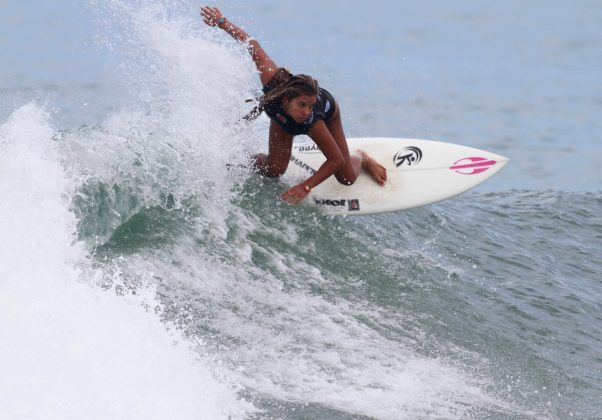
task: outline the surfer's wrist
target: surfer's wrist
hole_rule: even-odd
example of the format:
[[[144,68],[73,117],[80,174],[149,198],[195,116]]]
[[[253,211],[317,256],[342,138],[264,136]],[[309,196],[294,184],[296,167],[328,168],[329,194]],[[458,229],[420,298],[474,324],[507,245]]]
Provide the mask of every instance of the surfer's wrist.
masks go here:
[[[219,28],[223,30],[231,36],[236,40],[242,43],[249,42],[250,38],[248,34],[243,30],[225,18],[221,18],[217,25]]]
[[[310,187],[309,187],[304,181],[301,185],[306,192],[307,193],[309,194],[312,191]]]

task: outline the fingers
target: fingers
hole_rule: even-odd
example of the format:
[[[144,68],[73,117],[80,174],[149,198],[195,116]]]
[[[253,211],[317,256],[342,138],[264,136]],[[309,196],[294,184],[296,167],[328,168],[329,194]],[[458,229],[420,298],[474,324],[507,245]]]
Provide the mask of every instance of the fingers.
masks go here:
[[[281,197],[283,201],[287,202],[285,203],[296,205],[302,201],[305,197],[304,195],[300,195],[297,193],[290,190],[284,193],[283,193]]]
[[[293,204],[294,205],[298,204],[301,200],[298,196],[293,195],[293,194],[286,193],[281,196],[281,197],[283,201],[289,204]]]
[[[210,24],[211,22],[215,20],[213,14],[213,12],[209,9],[205,7],[206,8],[201,8],[201,15],[206,23]]]
[[[203,6],[202,5],[201,9],[203,12],[212,13],[220,13],[219,9],[217,7]]]
[[[222,14],[220,10],[216,7],[212,8],[207,6],[203,7],[201,7],[201,14],[207,17],[215,18],[219,19],[220,18]]]
[[[204,22],[208,25],[212,26],[216,26],[219,20],[222,16],[221,11],[216,7],[205,6],[200,8],[200,13],[203,18]]]

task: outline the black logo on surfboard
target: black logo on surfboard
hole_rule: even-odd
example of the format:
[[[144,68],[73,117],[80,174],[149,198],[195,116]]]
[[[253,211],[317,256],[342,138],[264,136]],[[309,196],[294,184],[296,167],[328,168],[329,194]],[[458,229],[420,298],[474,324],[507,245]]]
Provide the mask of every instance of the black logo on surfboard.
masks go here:
[[[298,147],[299,152],[302,153],[317,153],[321,152],[320,148],[315,144],[303,144]]]
[[[351,211],[359,211],[360,209],[360,204],[359,199],[350,199],[348,202],[348,210]]]
[[[322,199],[314,197],[314,203],[325,206],[336,207],[343,207],[347,205],[347,200],[345,199]]]
[[[310,166],[293,155],[291,155],[290,160],[291,161],[301,168],[312,174],[316,174],[316,170],[314,169]]]
[[[325,199],[313,197],[314,203],[318,205],[334,207],[343,207],[347,206],[349,211],[360,211],[360,199]]]
[[[395,166],[399,167],[405,164],[406,165],[410,166],[418,164],[421,160],[423,155],[421,149],[414,146],[410,146],[396,153],[393,159]]]

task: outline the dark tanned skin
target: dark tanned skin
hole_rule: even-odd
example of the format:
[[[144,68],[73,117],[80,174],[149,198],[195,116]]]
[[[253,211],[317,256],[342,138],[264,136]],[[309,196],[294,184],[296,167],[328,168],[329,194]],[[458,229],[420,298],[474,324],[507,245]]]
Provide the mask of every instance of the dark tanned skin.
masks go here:
[[[354,183],[363,167],[381,187],[387,181],[386,169],[363,152],[358,156],[350,156],[341,120],[338,104],[334,115],[329,121],[317,120],[311,127],[307,135],[317,144],[327,161],[310,177],[303,183],[295,186],[282,194],[282,200],[292,204],[297,204],[307,196],[308,192],[305,188],[304,184],[311,189],[333,175],[339,182],[349,185]],[[226,19],[218,8],[205,6],[201,8],[201,14],[205,23],[210,26],[218,27],[240,42],[246,45],[259,72],[261,82],[264,87],[277,72],[279,68],[265,52],[259,43],[244,31]],[[270,177],[277,177],[283,175],[289,164],[294,136],[286,132],[272,120],[269,131],[269,147],[268,154],[259,154],[254,157],[254,166],[260,174]],[[316,96],[302,95],[290,100],[285,99],[282,105],[286,113],[298,122],[303,122],[309,115],[317,100]]]

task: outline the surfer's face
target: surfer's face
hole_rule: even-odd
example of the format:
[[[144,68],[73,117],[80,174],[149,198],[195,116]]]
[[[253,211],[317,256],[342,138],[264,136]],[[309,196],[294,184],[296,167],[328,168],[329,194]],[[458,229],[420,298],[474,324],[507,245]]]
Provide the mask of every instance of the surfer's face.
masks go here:
[[[302,95],[289,100],[285,99],[283,103],[283,107],[287,114],[291,116],[296,122],[301,123],[305,121],[309,116],[313,108],[317,101],[317,95]]]

